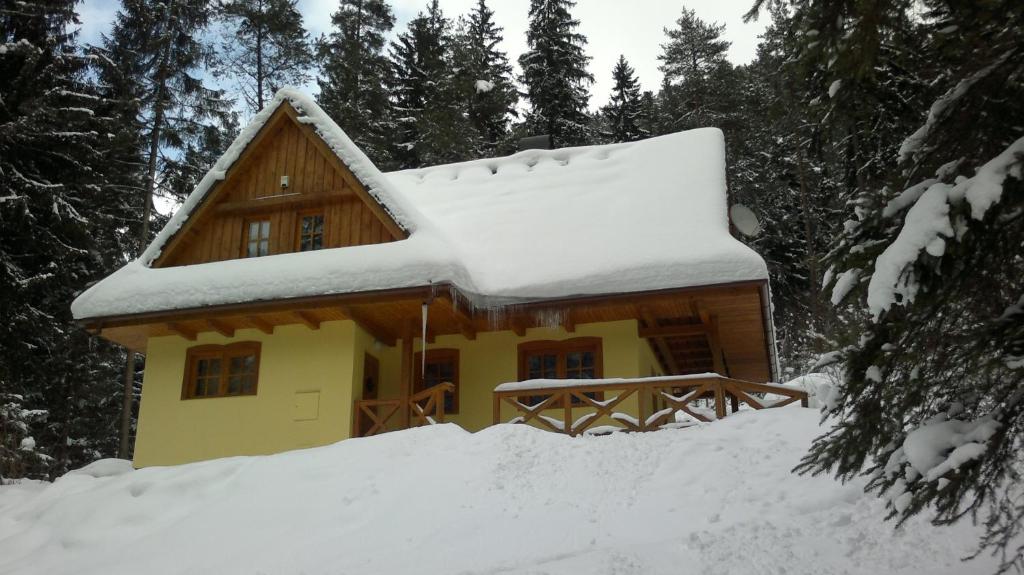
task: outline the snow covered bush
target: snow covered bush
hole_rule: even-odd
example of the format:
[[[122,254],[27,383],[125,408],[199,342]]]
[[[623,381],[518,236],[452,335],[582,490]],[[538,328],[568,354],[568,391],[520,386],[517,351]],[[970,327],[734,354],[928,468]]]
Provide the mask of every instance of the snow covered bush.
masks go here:
[[[46,466],[50,460],[49,456],[37,450],[37,442],[31,435],[30,425],[46,420],[47,411],[26,409],[23,404],[24,398],[20,395],[8,393],[0,393],[0,484],[4,483],[6,478],[13,478],[45,475]]]

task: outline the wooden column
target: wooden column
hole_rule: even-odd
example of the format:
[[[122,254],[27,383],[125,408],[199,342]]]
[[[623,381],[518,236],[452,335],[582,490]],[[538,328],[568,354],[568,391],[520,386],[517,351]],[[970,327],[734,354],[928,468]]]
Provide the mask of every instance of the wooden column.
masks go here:
[[[410,321],[403,333],[401,343],[400,380],[401,415],[400,422],[402,429],[408,429],[410,422],[410,410],[409,399],[412,394],[413,383],[414,353],[415,321]]]

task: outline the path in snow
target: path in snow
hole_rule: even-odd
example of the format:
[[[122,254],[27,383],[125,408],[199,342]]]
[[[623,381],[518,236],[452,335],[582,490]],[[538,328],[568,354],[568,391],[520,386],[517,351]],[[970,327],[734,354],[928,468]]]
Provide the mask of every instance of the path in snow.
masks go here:
[[[108,477],[72,474],[47,487],[0,486],[0,573],[79,574],[141,573],[394,574],[406,573],[653,574],[991,574],[992,561],[959,562],[974,547],[978,531],[968,525],[936,529],[918,517],[899,530],[881,520],[885,512],[875,497],[863,494],[861,480],[844,486],[826,478],[797,477],[789,473],[819,430],[816,411],[787,408],[737,414],[717,423],[686,429],[595,438],[570,438],[522,426],[497,426],[472,435],[449,424],[266,457],[234,458],[168,468],[151,468]]]

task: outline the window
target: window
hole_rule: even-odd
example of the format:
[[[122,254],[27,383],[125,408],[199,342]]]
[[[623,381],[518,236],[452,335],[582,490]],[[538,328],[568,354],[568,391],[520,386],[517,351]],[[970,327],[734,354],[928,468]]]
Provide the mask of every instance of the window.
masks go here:
[[[181,398],[186,399],[250,395],[256,395],[258,378],[260,347],[259,342],[244,342],[224,346],[216,345],[207,345],[190,348],[187,353],[185,376]]]
[[[445,382],[452,383],[455,387],[454,393],[445,394],[445,403],[444,408],[446,414],[457,414],[459,409],[459,353],[457,349],[433,349],[426,352],[425,370],[421,370],[422,362],[422,352],[417,353],[415,359],[416,372],[414,382],[414,392],[418,392]]]
[[[299,238],[299,251],[306,251],[319,250],[323,248],[324,226],[324,214],[300,215]]]
[[[246,257],[256,257],[269,255],[270,224],[270,220],[256,220],[247,222],[246,245],[246,249],[245,253]]]
[[[603,377],[601,338],[588,337],[557,341],[540,341],[519,343],[519,380],[538,379],[597,379]],[[597,400],[603,399],[603,394],[599,392],[587,392],[587,396]],[[539,398],[521,398],[530,404],[538,403]],[[574,398],[573,404],[580,404],[579,400]]]

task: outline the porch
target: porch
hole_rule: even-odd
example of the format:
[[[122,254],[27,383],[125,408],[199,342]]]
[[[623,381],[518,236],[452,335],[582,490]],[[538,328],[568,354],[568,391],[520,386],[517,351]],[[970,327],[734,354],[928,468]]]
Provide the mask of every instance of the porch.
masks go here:
[[[745,381],[710,373],[691,375],[632,378],[536,380],[504,383],[494,388],[492,423],[528,424],[550,431],[571,435],[600,435],[624,431],[641,432],[684,427],[723,418],[744,408],[757,410],[782,407],[799,402],[802,407],[808,407],[808,394],[803,390],[783,385]],[[355,402],[353,437],[371,436],[390,431],[445,422],[445,396],[456,389],[451,383],[441,383],[404,398],[361,400]]]

